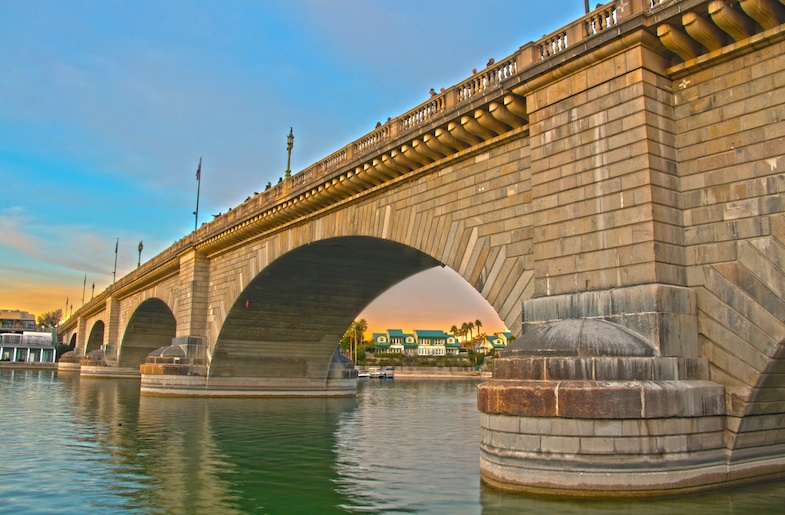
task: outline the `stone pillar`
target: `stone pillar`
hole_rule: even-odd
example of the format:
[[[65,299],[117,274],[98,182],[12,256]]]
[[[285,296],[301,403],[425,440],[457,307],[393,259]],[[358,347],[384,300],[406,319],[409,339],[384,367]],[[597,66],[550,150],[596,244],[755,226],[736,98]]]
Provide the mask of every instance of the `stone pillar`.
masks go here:
[[[533,232],[535,287],[533,298],[524,303],[524,330],[551,320],[590,317],[610,319],[645,336],[663,355],[698,356],[696,296],[686,288],[683,219],[675,144],[671,81],[663,74],[668,62],[652,49],[655,45],[644,32],[630,37],[619,54],[595,52],[594,62],[564,78],[554,77],[526,97],[530,119],[532,216],[539,221]]]
[[[209,260],[200,252],[196,250],[190,250],[180,255],[180,291],[175,315],[177,320],[176,337],[193,337],[206,338],[208,304],[209,270]]]
[[[120,323],[120,301],[115,297],[111,296],[106,299],[106,316],[103,346],[104,354],[104,360],[108,363],[116,365],[118,354]]]
[[[75,348],[74,349],[74,353],[79,356],[84,356],[86,348],[87,342],[86,331],[87,327],[86,320],[82,317],[78,317],[77,320],[76,335],[77,335]]]

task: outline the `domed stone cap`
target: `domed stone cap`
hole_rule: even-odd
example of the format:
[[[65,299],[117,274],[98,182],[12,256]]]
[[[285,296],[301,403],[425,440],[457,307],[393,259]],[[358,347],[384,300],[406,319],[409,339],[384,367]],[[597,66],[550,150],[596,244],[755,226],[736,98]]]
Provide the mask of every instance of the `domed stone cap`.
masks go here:
[[[597,357],[620,356],[653,357],[657,355],[657,349],[636,333],[620,325],[603,320],[593,319],[568,319],[536,327],[525,334],[501,352],[501,357],[526,356],[554,356]]]
[[[170,345],[168,346],[160,347],[149,354],[148,357],[176,357],[185,358],[186,354],[182,347],[178,345]]]

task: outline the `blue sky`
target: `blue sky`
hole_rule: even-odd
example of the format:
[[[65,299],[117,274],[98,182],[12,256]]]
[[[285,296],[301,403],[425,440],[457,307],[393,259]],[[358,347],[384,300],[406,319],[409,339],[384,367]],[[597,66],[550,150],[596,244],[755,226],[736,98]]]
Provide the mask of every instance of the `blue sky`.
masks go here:
[[[87,298],[93,282],[98,293],[111,283],[116,238],[120,239],[117,269],[118,278],[136,267],[138,241],[144,240],[144,261],[193,230],[197,162],[203,157],[199,223],[242,202],[269,181],[275,183],[286,168],[286,134],[294,126],[293,172],[298,172],[372,130],[377,122],[403,113],[427,99],[429,89],[449,86],[469,76],[473,67],[482,68],[490,57],[500,58],[583,15],[583,2],[578,0],[526,1],[340,0],[240,1],[5,0],[0,5],[0,228],[0,307],[41,312],[81,303],[83,279],[87,274]],[[456,284],[449,272],[436,272],[410,281],[438,294],[464,289],[469,310],[464,317],[451,305],[453,324],[468,321],[477,309],[472,287]],[[388,310],[395,307],[405,289],[374,302]]]

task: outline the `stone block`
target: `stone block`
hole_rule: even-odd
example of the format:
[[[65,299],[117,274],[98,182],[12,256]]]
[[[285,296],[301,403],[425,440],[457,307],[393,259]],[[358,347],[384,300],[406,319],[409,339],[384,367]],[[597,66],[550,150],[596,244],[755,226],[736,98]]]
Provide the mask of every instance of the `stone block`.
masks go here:
[[[647,418],[686,417],[721,415],[725,413],[725,400],[724,389],[721,385],[707,381],[656,382],[652,381],[642,384],[644,402],[643,416]]]
[[[642,413],[642,408],[640,388],[634,384],[610,382],[577,382],[561,383],[558,393],[558,416],[573,418],[613,419],[634,418],[640,417]]]
[[[627,455],[637,455],[643,453],[642,438],[634,437],[618,437],[613,439],[614,452],[618,454]]]
[[[709,361],[707,358],[697,357],[686,357],[684,358],[678,358],[677,362],[678,374],[678,379],[683,380],[710,380],[709,365]],[[665,379],[662,377],[658,377],[654,379],[660,380]]]
[[[514,450],[518,451],[529,452],[541,452],[541,437],[533,435],[516,435],[514,443]]]
[[[595,434],[594,427],[594,422],[591,420],[562,418],[553,419],[548,432],[543,434],[550,434],[556,436],[592,436]]]
[[[488,429],[483,425],[481,425],[480,434],[480,438],[481,444],[486,445],[491,445],[493,437],[494,432]]]
[[[678,358],[667,357],[653,361],[653,375],[652,379],[655,381],[667,381],[676,380],[680,378],[678,370]]]
[[[724,433],[720,431],[716,432],[691,434],[685,435],[686,439],[687,451],[692,452],[713,449],[720,449],[725,447],[725,442]]]
[[[483,426],[495,432],[518,433],[520,432],[520,422],[518,417],[490,414],[488,417],[487,425]]]
[[[556,383],[544,381],[533,384],[524,382],[508,381],[491,381],[478,386],[478,408],[480,412],[520,416],[555,416],[556,399],[554,390]]]
[[[512,433],[492,431],[491,446],[504,450],[518,450],[518,445],[519,435]]]
[[[683,453],[688,451],[688,442],[687,435],[667,435],[661,438],[663,452],[668,453]]]
[[[580,443],[581,439],[577,437],[551,436],[542,436],[540,440],[541,452],[553,454],[578,454],[580,450]]]
[[[622,436],[628,437],[649,436],[649,427],[648,422],[650,420],[642,419],[621,420],[622,428]]]
[[[497,360],[494,364],[493,379],[536,380],[546,379],[544,372],[543,358],[519,358],[513,357]]]
[[[633,380],[650,380],[653,374],[652,367],[654,362],[650,359],[640,358],[625,357],[623,358],[595,358],[595,375],[594,379],[601,381],[620,380],[624,381]]]
[[[580,440],[580,445],[579,454],[613,454],[615,451],[614,438],[608,437],[598,437],[594,438],[590,437],[582,437]]]
[[[545,359],[547,376],[547,380],[569,380],[592,379],[592,360],[588,358],[556,357],[549,357]]]
[[[623,436],[623,420],[595,420],[593,422],[594,436]]]

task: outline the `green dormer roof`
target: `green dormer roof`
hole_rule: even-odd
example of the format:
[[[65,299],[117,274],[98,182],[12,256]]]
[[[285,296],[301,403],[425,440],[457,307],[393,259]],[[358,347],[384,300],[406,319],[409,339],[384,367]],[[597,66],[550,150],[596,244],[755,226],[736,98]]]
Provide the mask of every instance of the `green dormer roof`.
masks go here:
[[[427,339],[441,338],[445,339],[449,337],[449,335],[440,330],[414,330],[418,338],[429,338]]]

